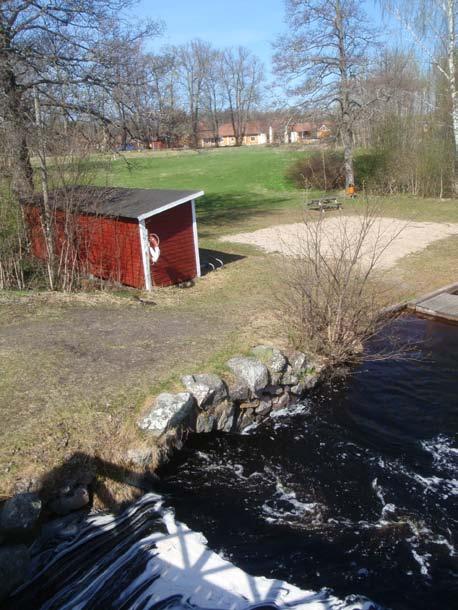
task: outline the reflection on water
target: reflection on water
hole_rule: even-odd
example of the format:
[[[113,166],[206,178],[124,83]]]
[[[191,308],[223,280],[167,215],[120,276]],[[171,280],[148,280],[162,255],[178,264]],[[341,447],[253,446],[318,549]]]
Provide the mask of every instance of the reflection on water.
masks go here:
[[[179,519],[205,532],[211,547],[250,573],[285,579],[298,586],[316,589],[329,586],[340,596],[361,592],[377,602],[396,609],[452,608],[457,594],[455,543],[458,450],[456,445],[458,393],[458,327],[412,318],[397,322],[399,333],[422,343],[416,359],[367,363],[344,383],[323,389],[303,404],[242,436],[194,437],[174,463],[163,472],[165,488]]]

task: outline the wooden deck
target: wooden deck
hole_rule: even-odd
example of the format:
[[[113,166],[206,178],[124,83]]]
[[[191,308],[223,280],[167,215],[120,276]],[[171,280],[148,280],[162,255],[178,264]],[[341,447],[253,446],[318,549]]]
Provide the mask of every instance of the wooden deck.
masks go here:
[[[418,313],[426,316],[458,323],[458,284],[454,284],[446,287],[433,293],[424,296],[418,300],[407,305],[408,309],[413,310]]]

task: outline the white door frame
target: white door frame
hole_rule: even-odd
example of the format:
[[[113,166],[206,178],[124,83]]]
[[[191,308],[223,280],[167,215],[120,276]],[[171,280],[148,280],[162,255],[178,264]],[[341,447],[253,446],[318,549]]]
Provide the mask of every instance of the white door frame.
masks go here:
[[[200,255],[199,251],[198,240],[197,226],[195,206],[195,201],[194,199],[191,201],[192,211],[193,235],[195,252],[195,261],[196,267],[197,277],[201,277]]]
[[[152,284],[151,271],[149,250],[148,235],[148,231],[146,227],[146,224],[144,219],[139,220],[139,230],[141,250],[142,254],[142,258],[144,277],[144,283],[146,291],[151,291],[153,287]]]

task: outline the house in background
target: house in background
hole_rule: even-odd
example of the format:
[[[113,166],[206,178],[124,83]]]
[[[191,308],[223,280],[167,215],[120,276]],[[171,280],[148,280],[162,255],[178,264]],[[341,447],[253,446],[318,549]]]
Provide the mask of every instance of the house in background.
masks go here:
[[[315,125],[309,122],[302,123],[293,124],[289,133],[289,141],[292,143],[310,141],[308,140],[316,139],[316,129]]]
[[[311,144],[316,143],[321,140],[324,140],[332,136],[331,123],[321,123],[303,122],[291,125],[285,132],[285,143],[306,143]]]
[[[78,266],[84,273],[140,289],[151,290],[153,286],[166,286],[180,283],[200,276],[200,264],[195,207],[195,199],[203,195],[203,191],[191,191],[89,187],[72,187],[71,189],[52,191],[49,197],[54,229],[54,248],[57,256],[71,248]],[[33,255],[43,260],[47,260],[47,250],[41,218],[42,196],[36,196],[21,201],[30,237]],[[150,254],[149,238],[152,234],[160,251],[154,251],[158,257],[155,261]],[[71,212],[68,208],[68,201],[72,201]]]
[[[217,138],[214,132],[204,125],[200,132],[199,140],[201,148],[217,147],[215,146],[226,147],[236,145],[236,138],[232,123],[224,123],[219,126]],[[272,142],[273,134],[272,128],[261,121],[248,121],[246,126],[245,133],[242,144],[248,146],[265,144]]]
[[[286,125],[280,120],[275,118],[269,121],[265,120],[255,120],[247,122],[242,144],[246,146],[279,143],[301,143],[312,144],[329,138],[332,134],[332,127],[330,123],[320,123],[304,122]],[[199,136],[199,143],[201,148],[226,147],[236,145],[236,139],[232,123],[224,123],[219,126],[218,137],[208,126],[202,125]]]

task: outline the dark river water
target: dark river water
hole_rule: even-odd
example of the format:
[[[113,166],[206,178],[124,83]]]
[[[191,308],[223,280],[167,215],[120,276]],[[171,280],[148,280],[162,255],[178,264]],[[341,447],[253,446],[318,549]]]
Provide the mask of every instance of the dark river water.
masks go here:
[[[456,557],[454,553],[457,515],[458,327],[409,317],[396,322],[397,334],[418,346],[409,360],[366,363],[345,381],[323,387],[302,404],[275,413],[275,417],[244,435],[195,435],[161,473],[160,485],[120,514],[71,515],[62,522],[49,522],[32,548],[33,565],[28,580],[5,604],[5,609],[106,610],[346,610],[447,610],[457,607]]]
[[[421,346],[408,360],[366,363],[343,383],[323,388],[301,405],[279,415],[245,435],[193,436],[181,454],[162,472],[164,494],[181,522],[205,534],[211,548],[249,573],[283,579],[300,587],[316,590],[328,586],[340,597],[350,594],[363,594],[383,606],[397,610],[457,608],[456,558],[454,551],[457,518],[458,344],[458,327],[411,317],[397,322],[399,334]]]

